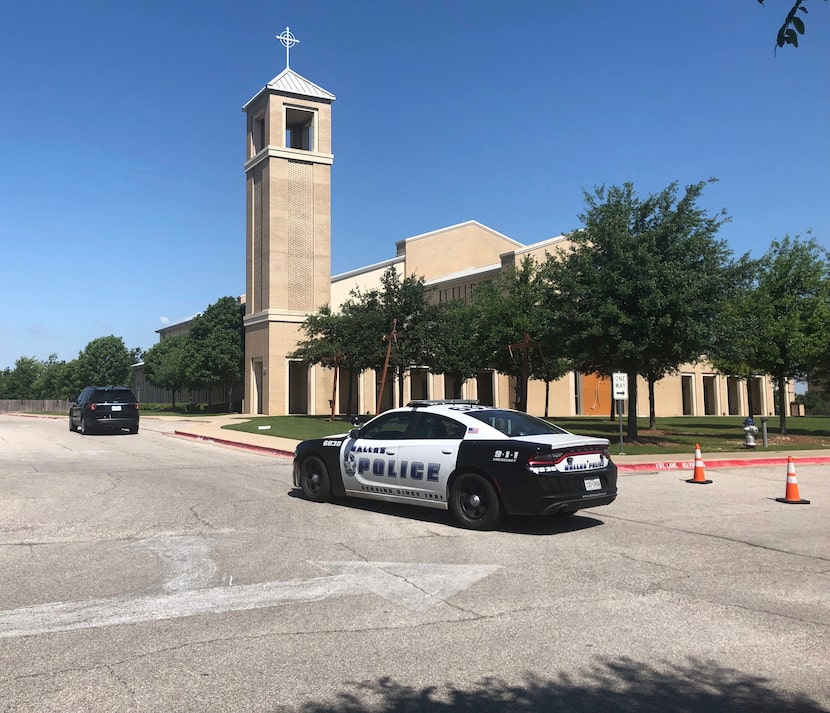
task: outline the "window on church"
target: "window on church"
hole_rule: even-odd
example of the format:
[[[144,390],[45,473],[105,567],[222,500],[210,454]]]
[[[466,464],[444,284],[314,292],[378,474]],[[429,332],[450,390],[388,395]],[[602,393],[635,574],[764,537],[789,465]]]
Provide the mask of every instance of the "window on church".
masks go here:
[[[252,141],[253,155],[255,155],[264,148],[266,144],[265,129],[265,120],[264,115],[262,115],[253,119],[252,128]]]
[[[291,107],[286,107],[286,147],[289,148],[309,151],[313,150],[314,140],[313,132],[314,116],[314,112]]]

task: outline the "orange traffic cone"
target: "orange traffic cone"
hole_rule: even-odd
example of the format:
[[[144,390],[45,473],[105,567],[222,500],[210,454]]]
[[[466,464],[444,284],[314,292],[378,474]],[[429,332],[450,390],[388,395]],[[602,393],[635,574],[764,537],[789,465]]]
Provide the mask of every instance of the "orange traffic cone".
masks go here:
[[[696,444],[695,449],[695,456],[693,478],[685,481],[689,483],[702,484],[709,484],[713,481],[705,478],[704,464],[702,458],[699,444]]]
[[[789,455],[787,466],[787,478],[785,494],[785,498],[776,498],[775,501],[791,504],[810,504],[809,500],[800,498],[796,475],[794,465],[793,458]]]

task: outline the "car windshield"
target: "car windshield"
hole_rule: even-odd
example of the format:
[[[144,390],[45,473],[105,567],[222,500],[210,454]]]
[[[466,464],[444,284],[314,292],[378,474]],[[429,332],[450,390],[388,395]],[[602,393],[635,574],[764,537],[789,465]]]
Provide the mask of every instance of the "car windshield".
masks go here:
[[[477,419],[496,429],[508,437],[530,436],[535,435],[568,433],[567,431],[547,421],[520,412],[494,409],[488,409],[479,411],[470,411],[467,415]]]

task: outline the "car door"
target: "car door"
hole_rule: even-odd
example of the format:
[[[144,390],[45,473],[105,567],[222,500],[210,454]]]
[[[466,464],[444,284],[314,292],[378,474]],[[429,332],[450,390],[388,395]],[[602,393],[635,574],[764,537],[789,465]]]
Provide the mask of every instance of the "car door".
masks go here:
[[[467,430],[466,426],[445,415],[418,411],[404,439],[399,445],[396,453],[399,482],[406,491],[404,495],[409,499],[446,503],[447,482],[456,465],[460,443]]]
[[[413,418],[413,412],[391,412],[377,417],[357,432],[355,438],[348,439],[343,445],[342,464],[344,487],[348,494],[394,499],[399,493],[401,480],[398,469],[397,453]]]
[[[78,395],[77,400],[70,404],[70,421],[74,427],[79,427],[81,422],[82,408],[85,398],[91,390],[87,387]]]

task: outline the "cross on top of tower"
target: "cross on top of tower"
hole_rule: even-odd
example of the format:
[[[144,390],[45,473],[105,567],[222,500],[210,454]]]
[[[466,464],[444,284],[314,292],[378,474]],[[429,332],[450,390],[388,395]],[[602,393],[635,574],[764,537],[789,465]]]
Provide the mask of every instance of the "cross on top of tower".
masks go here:
[[[290,31],[288,25],[283,32],[275,37],[277,38],[286,49],[286,69],[288,69],[290,65],[290,49],[296,44],[300,42]]]

